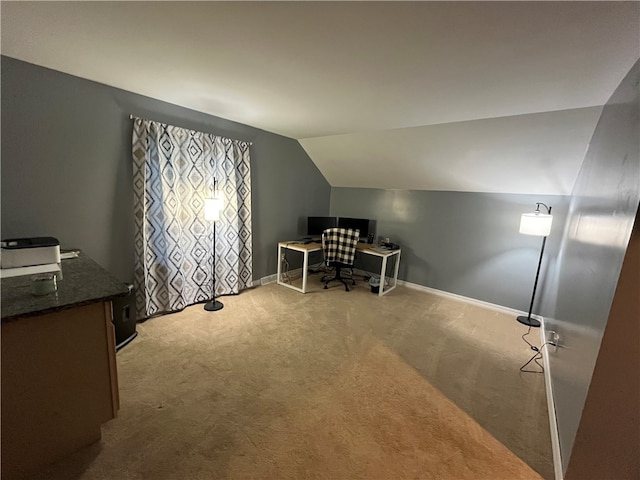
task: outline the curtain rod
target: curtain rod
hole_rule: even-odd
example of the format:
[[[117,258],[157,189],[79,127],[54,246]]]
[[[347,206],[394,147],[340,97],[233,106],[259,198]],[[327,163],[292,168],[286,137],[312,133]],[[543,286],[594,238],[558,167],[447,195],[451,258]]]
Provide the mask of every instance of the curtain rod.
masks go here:
[[[154,120],[147,119],[140,117],[134,116],[133,114],[130,114],[129,117],[130,120],[137,119],[148,121],[156,121]],[[241,140],[235,140],[237,141],[241,141],[249,144],[250,146],[253,145],[253,142]],[[179,128],[183,128],[185,127],[181,127]],[[158,122],[161,123],[163,122]]]

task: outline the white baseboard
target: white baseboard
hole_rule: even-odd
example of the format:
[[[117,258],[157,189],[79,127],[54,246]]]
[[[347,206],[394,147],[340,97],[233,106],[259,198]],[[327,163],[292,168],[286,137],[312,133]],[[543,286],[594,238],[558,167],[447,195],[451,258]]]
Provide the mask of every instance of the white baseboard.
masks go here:
[[[413,283],[401,280],[398,280],[398,284],[412,289],[445,297],[484,307],[492,310],[514,315],[526,315],[526,312],[511,308],[452,293]],[[277,274],[272,274],[253,281],[254,286],[265,285],[276,282]],[[302,269],[300,268],[289,271],[289,275],[296,277],[302,275]],[[354,269],[354,274],[371,276],[373,273],[358,269]],[[542,317],[532,314],[532,318],[542,321]]]
[[[253,285],[256,286],[265,285],[277,282],[277,273],[273,274],[269,275],[253,281]],[[288,273],[292,278],[297,278],[302,276],[302,268],[298,268],[289,271]]]
[[[563,470],[561,453],[555,406],[555,402],[552,387],[550,367],[549,356],[549,352],[547,348],[542,349],[547,403],[550,431],[555,480],[563,480]],[[544,319],[541,318],[540,339],[542,346],[546,341],[547,337]]]
[[[254,280],[253,284],[255,285],[253,286],[266,285],[271,283],[275,283],[277,279],[277,274],[273,274],[261,278],[258,280]]]
[[[444,297],[487,308],[496,311],[517,316],[522,315],[527,315],[527,313],[519,310],[504,306],[452,293],[420,285],[405,281],[398,280],[398,284],[409,288]],[[539,320],[543,319],[539,316],[532,313],[532,317]]]

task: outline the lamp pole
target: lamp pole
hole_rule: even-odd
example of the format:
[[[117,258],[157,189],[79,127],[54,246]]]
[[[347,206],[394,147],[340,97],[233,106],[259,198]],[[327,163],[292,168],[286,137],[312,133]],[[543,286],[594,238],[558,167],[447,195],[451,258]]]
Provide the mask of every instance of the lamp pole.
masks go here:
[[[532,327],[540,327],[541,325],[540,321],[536,319],[531,318],[534,303],[541,267],[544,251],[546,243],[546,235],[543,237],[541,249],[537,268],[529,310],[527,316],[517,316],[517,321],[527,326]],[[535,212],[540,213],[540,205],[543,205],[547,210],[547,214],[550,215],[551,213],[551,208],[544,203],[538,202],[537,207]]]
[[[224,306],[221,302],[217,301],[215,297],[215,266],[216,244],[216,223],[217,217],[215,216],[212,219],[213,236],[212,255],[212,299],[204,305],[204,309],[207,311],[216,311],[221,310]],[[217,182],[214,177],[214,198],[215,206],[219,208],[219,201],[217,189]],[[216,215],[219,216],[219,210],[216,210]]]

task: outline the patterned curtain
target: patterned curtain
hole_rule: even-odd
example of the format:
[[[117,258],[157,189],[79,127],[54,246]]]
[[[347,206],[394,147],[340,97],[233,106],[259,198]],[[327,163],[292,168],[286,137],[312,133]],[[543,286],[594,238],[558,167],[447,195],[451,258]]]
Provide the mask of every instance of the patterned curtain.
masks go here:
[[[136,307],[138,318],[142,319],[160,313],[180,310],[192,304],[212,299],[212,265],[215,252],[216,296],[236,293],[252,285],[251,191],[249,143],[225,138],[142,119],[134,118],[132,143],[133,163],[135,242],[135,262],[134,283],[136,290]],[[204,220],[204,199],[213,195],[214,177],[218,184],[218,192],[224,196],[224,208],[216,225],[216,244],[213,250],[213,223]]]

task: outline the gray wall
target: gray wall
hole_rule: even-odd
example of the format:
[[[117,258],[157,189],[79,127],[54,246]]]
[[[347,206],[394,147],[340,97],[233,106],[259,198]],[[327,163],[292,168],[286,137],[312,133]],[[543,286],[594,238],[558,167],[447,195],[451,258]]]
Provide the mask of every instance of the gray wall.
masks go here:
[[[557,270],[556,292],[545,298],[545,308],[553,314],[546,320],[546,328],[559,332],[561,348],[550,354],[550,366],[564,469],[568,465],[599,350],[640,199],[640,182],[639,63],[636,64],[604,107],[572,194],[567,224],[563,236]],[[631,316],[628,322],[638,322],[640,318]],[[618,368],[625,369],[626,365],[622,361]],[[627,341],[638,341],[630,337]]]
[[[551,234],[547,242],[544,273],[548,271],[556,256],[568,205],[568,197],[560,196],[497,194],[435,191],[419,191],[343,188],[333,188],[331,196],[331,215],[373,219],[376,238],[386,237],[403,247],[399,278],[417,284],[525,311],[529,308],[533,285],[541,244],[541,238],[518,234],[520,214],[535,210],[535,202],[543,202],[553,207],[554,220]],[[545,314],[535,304],[534,312]],[[541,286],[546,281],[542,273]]]
[[[82,249],[113,274],[124,281],[133,281],[132,169],[131,150],[132,123],[129,114],[218,135],[251,142],[253,243],[254,251],[254,280],[276,271],[276,242],[285,238],[292,238],[299,233],[300,219],[310,215],[326,215],[329,209],[330,187],[296,140],[269,133],[258,129],[33,65],[3,56],[1,62],[1,121],[2,133],[1,156],[1,238],[45,235],[58,237],[63,247]]]

